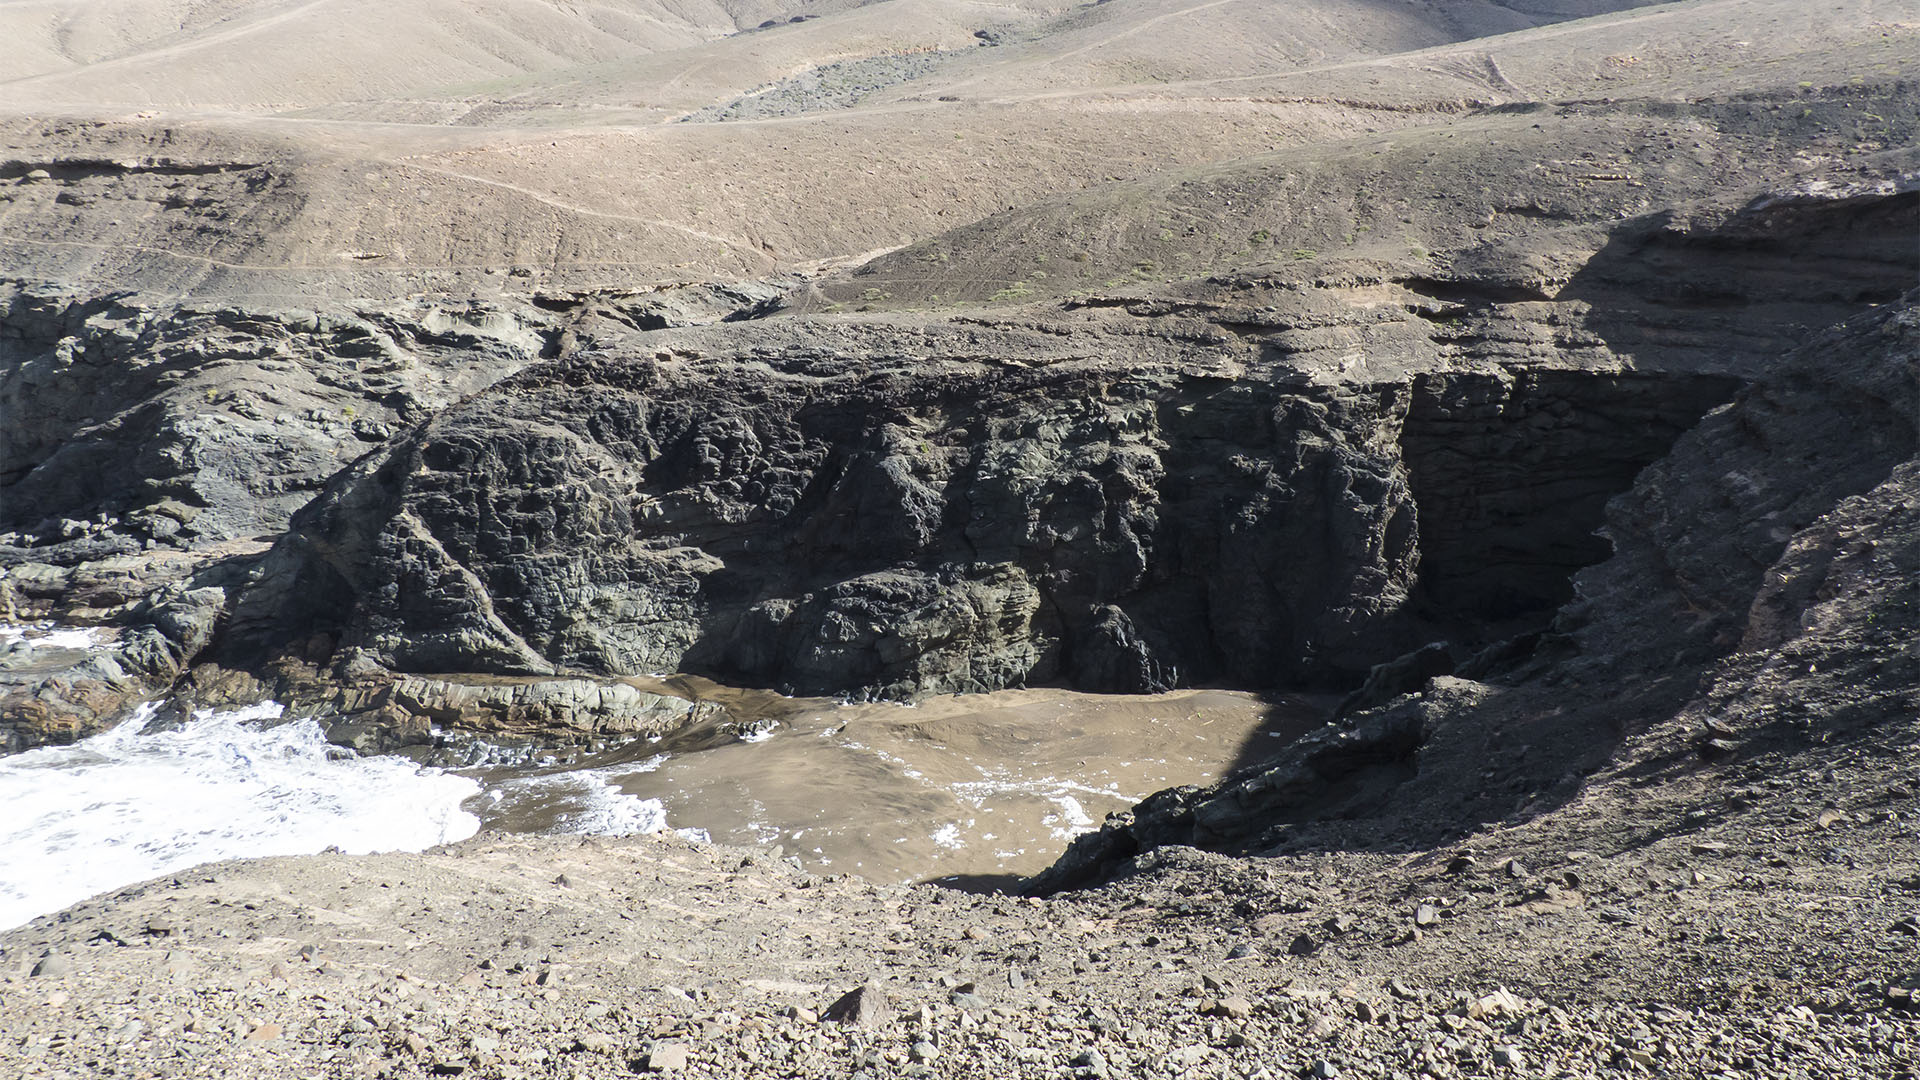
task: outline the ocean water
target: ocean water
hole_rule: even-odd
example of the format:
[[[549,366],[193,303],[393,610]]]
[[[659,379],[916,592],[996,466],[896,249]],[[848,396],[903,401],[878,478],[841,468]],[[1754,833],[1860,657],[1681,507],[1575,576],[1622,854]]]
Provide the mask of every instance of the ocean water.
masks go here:
[[[420,850],[488,831],[585,835],[679,834],[691,839],[780,847],[812,869],[849,871],[881,881],[1004,879],[1044,869],[1070,839],[1159,787],[1207,781],[1251,753],[1269,752],[1320,719],[1319,708],[1215,690],[1132,697],[1035,690],[930,699],[915,705],[784,698],[770,692],[706,687],[725,706],[724,718],[564,765],[553,755],[472,744],[471,766],[434,770],[397,757],[357,758],[331,747],[313,720],[286,721],[278,703],[195,714],[183,723],[149,731],[150,707],[114,729],[78,743],[0,758],[0,803],[9,808],[0,840],[0,930],[125,885],[211,861],[319,852],[333,846],[351,853]],[[109,638],[97,631],[0,625],[0,650],[22,640],[37,650],[102,648]]]
[[[352,853],[421,849],[466,838],[478,831],[480,819],[462,805],[481,791],[478,782],[392,758],[336,758],[313,720],[279,723],[282,707],[269,701],[246,709],[200,712],[168,730],[146,731],[154,710],[147,706],[113,729],[70,746],[43,748],[0,759],[0,805],[7,806],[7,827],[0,834],[0,929],[15,926],[101,892],[195,865],[232,858],[314,853],[335,846]]]

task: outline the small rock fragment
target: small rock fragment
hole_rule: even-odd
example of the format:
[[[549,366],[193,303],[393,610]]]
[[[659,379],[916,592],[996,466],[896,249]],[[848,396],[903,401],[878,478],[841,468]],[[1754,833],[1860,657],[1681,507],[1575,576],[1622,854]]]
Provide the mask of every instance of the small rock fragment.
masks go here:
[[[1731,757],[1739,751],[1739,744],[1731,740],[1715,738],[1702,741],[1699,745],[1699,752],[1702,757],[1710,761],[1720,761]]]
[[[870,982],[853,989],[834,1002],[823,1014],[826,1020],[851,1026],[870,1027],[883,1026],[889,1019],[885,992],[878,983]]]
[[[1246,1019],[1252,1013],[1252,1004],[1246,997],[1238,995],[1233,995],[1210,1003],[1201,1011],[1205,1014],[1235,1019]]]
[[[30,976],[36,977],[45,976],[55,977],[67,975],[71,972],[71,963],[68,957],[62,954],[49,952],[40,959],[33,967],[30,972]]]
[[[648,1070],[658,1072],[678,1071],[686,1067],[689,1060],[689,1048],[685,1043],[675,1042],[660,1042],[654,1044],[645,1059],[645,1065]]]
[[[615,1045],[614,1039],[605,1033],[597,1032],[586,1032],[576,1036],[572,1046],[575,1051],[605,1054],[614,1053]]]
[[[1173,1072],[1192,1068],[1207,1060],[1211,1053],[1210,1047],[1199,1044],[1192,1044],[1175,1049],[1167,1058],[1167,1064]]]

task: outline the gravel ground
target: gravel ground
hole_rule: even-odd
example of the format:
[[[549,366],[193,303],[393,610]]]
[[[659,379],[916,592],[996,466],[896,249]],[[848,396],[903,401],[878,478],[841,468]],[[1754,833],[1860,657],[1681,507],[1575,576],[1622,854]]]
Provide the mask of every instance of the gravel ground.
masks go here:
[[[1100,889],[1041,900],[809,875],[770,852],[714,847],[667,836],[596,840],[488,836],[423,855],[305,857],[214,865],[118,892],[0,936],[0,1073],[32,1077],[333,1076],[611,1077],[665,1072],[691,1076],[1319,1077],[1586,1076],[1911,1076],[1920,1023],[1907,998],[1917,948],[1910,793],[1829,819],[1796,820],[1790,791],[1715,826],[1601,854],[1568,848],[1617,815],[1577,809],[1446,851],[1234,859],[1177,848],[1142,856],[1133,875]],[[1820,841],[1841,831],[1851,849],[1898,856],[1835,864],[1815,853]]]

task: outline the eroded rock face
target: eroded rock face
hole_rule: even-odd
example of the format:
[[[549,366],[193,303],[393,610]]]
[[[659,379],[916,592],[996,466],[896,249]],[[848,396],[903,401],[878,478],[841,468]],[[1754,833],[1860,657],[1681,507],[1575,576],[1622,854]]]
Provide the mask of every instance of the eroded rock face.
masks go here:
[[[547,343],[536,318],[492,308],[397,305],[391,310],[317,312],[162,304],[128,295],[91,296],[0,282],[0,451],[0,559],[68,565],[160,549],[187,549],[274,533],[338,469],[412,420],[537,358]]]
[[[351,471],[302,514],[237,619],[231,646],[257,650],[294,625],[336,632],[344,656],[400,670],[631,674],[677,669],[804,692],[915,695],[1061,680],[1082,689],[1136,691],[1214,679],[1252,687],[1351,682],[1433,628],[1415,597],[1424,561],[1440,604],[1468,595],[1496,618],[1550,611],[1569,570],[1597,556],[1589,533],[1605,500],[1734,385],[1725,377],[1487,368],[1374,383],[1318,384],[1280,367],[1245,369],[1248,351],[1229,343],[1132,338],[1133,357],[1096,333],[1079,342],[1093,353],[1029,367],[976,358],[1015,343],[966,332],[869,325],[826,352],[818,329],[798,324],[773,346],[725,356],[649,355],[622,339],[525,372],[441,415]],[[1519,570],[1496,587],[1482,581],[1508,552]]]
[[[1330,844],[1392,847],[1440,843],[1481,823],[1540,811],[1574,795],[1586,775],[1612,766],[1645,787],[1708,766],[1753,779],[1768,775],[1770,757],[1791,758],[1815,745],[1890,759],[1910,740],[1920,681],[1911,645],[1920,616],[1915,577],[1920,555],[1920,292],[1818,335],[1689,433],[1607,510],[1612,556],[1574,576],[1575,595],[1536,654],[1471,679],[1437,676],[1395,701],[1342,719],[1262,763],[1212,786],[1162,792],[1080,840],[1054,867],[1028,884],[1035,893],[1082,886],[1125,872],[1139,853],[1169,843],[1241,852]]]
[[[1533,249],[1477,248],[1414,276],[1355,266],[1311,280],[1252,274],[992,315],[763,318],[765,287],[557,297],[517,311],[428,305],[319,315],[224,308],[151,310],[134,301],[17,290],[0,316],[8,362],[0,388],[14,412],[41,410],[6,443],[0,605],[22,617],[128,622],[151,643],[124,693],[148,692],[208,662],[259,676],[270,693],[411,673],[614,678],[675,670],[807,693],[900,696],[1056,682],[1087,690],[1142,691],[1196,683],[1352,690],[1374,666],[1438,640],[1457,669],[1482,647],[1543,630],[1575,572],[1613,550],[1596,535],[1605,504],[1700,417],[1816,326],[1883,299],[1912,269],[1883,239],[1912,223],[1920,196],[1892,181],[1763,199],[1727,216],[1679,225],[1657,214],[1622,222],[1603,237],[1560,235],[1551,277]],[[219,591],[205,635],[168,632],[154,588]],[[310,490],[320,492],[265,558],[221,547],[274,530]],[[1815,259],[1832,288],[1788,294],[1788,248]]]

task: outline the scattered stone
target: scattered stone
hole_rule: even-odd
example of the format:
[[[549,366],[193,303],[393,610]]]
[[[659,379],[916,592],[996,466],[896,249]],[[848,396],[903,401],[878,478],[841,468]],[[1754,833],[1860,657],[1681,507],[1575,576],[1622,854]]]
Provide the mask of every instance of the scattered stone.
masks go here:
[[[1439,921],[1439,911],[1432,903],[1423,903],[1417,907],[1414,916],[1414,922],[1417,927],[1424,928],[1432,926]]]
[[[1170,1071],[1179,1071],[1196,1067],[1210,1057],[1212,1052],[1208,1046],[1200,1044],[1191,1044],[1176,1049],[1167,1056],[1166,1065]]]
[[[576,1036],[572,1045],[573,1051],[606,1054],[611,1054],[615,1051],[616,1043],[612,1036],[599,1032],[585,1032]]]
[[[254,1027],[245,1037],[246,1041],[259,1043],[277,1040],[282,1035],[282,1029],[278,1024],[267,1022]]]
[[[1336,1080],[1340,1075],[1339,1069],[1326,1059],[1315,1059],[1310,1066],[1308,1074],[1315,1080]]]
[[[1507,1068],[1522,1068],[1525,1064],[1525,1057],[1521,1050],[1516,1047],[1505,1045],[1495,1048],[1492,1053],[1492,1061],[1497,1066]]]
[[[645,1068],[650,1071],[661,1072],[680,1071],[689,1064],[690,1053],[688,1045],[681,1042],[656,1042],[645,1057]]]
[[[36,977],[46,976],[51,977],[65,976],[72,971],[70,959],[64,954],[49,952],[33,965],[29,976]]]
[[[1699,745],[1699,754],[1708,761],[1723,761],[1732,757],[1739,752],[1739,743],[1726,739],[1715,738],[1703,740]]]
[[[1294,938],[1288,948],[1289,955],[1300,957],[1309,956],[1317,950],[1318,944],[1309,934],[1301,933]]]
[[[1244,996],[1233,995],[1222,999],[1217,1003],[1212,1011],[1214,1015],[1225,1017],[1238,1020],[1248,1018],[1252,1012],[1252,1004]]]
[[[1470,1019],[1480,1019],[1499,1016],[1519,1016],[1526,1010],[1525,1004],[1514,995],[1504,989],[1498,989],[1491,993],[1471,1000],[1465,1005],[1464,1012]]]
[[[825,1020],[845,1025],[872,1028],[884,1026],[890,1018],[885,990],[878,983],[869,982],[849,991],[827,1008],[823,1015]]]

